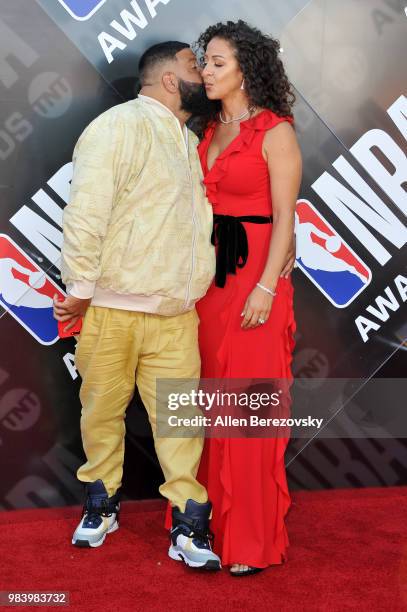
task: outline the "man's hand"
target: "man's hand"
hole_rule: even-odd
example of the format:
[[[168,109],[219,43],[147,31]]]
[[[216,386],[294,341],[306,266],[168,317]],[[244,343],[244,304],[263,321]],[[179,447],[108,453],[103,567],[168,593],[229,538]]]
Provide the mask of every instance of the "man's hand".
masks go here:
[[[76,323],[79,318],[84,316],[91,302],[91,298],[87,299],[81,299],[68,295],[63,301],[59,301],[57,293],[56,295],[55,293],[53,301],[53,315],[56,320],[63,322],[70,320],[70,323],[64,328],[65,332],[72,328]]]
[[[290,248],[288,253],[286,262],[284,267],[280,275],[280,277],[288,278],[289,275],[292,271],[295,265],[296,255],[296,238],[294,233],[293,235]]]

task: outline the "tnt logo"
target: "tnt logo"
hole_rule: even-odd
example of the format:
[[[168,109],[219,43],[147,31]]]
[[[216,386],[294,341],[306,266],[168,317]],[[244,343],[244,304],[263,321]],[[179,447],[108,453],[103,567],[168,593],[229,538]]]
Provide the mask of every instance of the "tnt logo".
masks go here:
[[[92,15],[96,13],[99,9],[107,0],[59,0],[60,3],[74,19],[82,21],[88,20]]]
[[[49,345],[54,343],[59,339],[57,322],[53,317],[53,296],[58,293],[59,299],[64,299],[64,294],[54,282],[23,252],[8,236],[0,234],[0,303],[40,344]]]
[[[297,264],[308,277],[334,306],[341,308],[348,306],[369,284],[371,280],[371,271],[342,238],[329,224],[309,201],[303,200],[297,202],[295,217],[297,253]]]

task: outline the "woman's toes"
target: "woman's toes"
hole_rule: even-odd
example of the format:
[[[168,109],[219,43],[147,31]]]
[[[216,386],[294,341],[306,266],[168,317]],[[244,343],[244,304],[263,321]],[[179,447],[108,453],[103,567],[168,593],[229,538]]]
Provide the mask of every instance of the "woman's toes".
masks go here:
[[[232,565],[230,570],[232,573],[246,571],[248,570],[248,566],[246,565],[236,563]]]

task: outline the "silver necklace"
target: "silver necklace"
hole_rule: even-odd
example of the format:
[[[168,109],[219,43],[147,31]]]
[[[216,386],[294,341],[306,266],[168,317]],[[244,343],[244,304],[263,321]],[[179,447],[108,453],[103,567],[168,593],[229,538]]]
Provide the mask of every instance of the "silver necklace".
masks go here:
[[[239,117],[228,120],[223,119],[222,115],[222,111],[219,112],[219,117],[220,121],[224,124],[229,124],[233,122],[239,121],[246,117],[246,116],[254,110],[254,107],[250,107],[241,115]]]

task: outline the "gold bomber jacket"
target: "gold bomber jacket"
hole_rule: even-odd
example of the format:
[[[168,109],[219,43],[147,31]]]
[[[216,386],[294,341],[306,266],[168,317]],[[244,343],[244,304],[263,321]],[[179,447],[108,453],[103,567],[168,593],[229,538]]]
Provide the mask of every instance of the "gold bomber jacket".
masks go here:
[[[154,296],[154,313],[166,315],[176,315],[193,308],[195,302],[205,294],[215,273],[215,252],[210,240],[213,222],[212,208],[205,196],[202,181],[203,176],[197,149],[198,139],[189,129],[185,140],[178,119],[159,102],[152,104],[142,97],[113,107],[95,119],[84,131],[77,142],[73,156],[74,170],[69,201],[63,215],[63,241],[61,266],[62,280],[68,287],[76,283],[84,283],[93,289],[128,295],[147,300]]]

